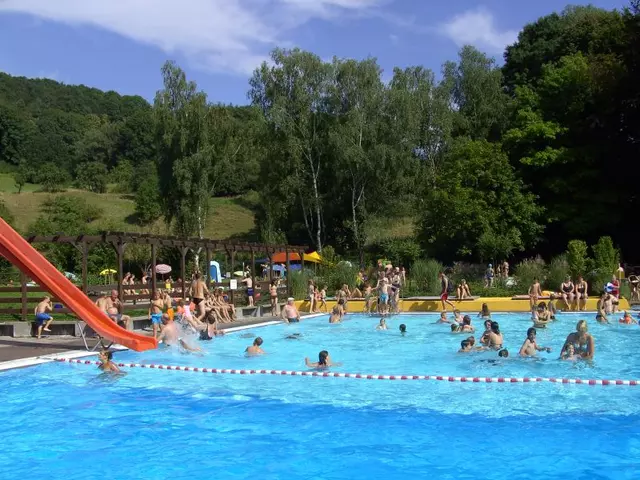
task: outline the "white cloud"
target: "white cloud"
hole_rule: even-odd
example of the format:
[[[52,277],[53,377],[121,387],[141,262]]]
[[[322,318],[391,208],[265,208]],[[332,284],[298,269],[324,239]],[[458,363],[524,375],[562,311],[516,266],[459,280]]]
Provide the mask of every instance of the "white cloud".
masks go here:
[[[398,36],[394,34],[390,34],[389,37],[389,39],[393,45],[397,44],[399,40],[399,38]]]
[[[387,0],[184,0],[180,2],[172,0],[39,0],[0,0],[0,13],[7,12],[28,14],[41,19],[73,25],[87,25],[94,26],[161,49],[169,54],[182,54],[198,67],[209,70],[248,74],[264,60],[268,58],[269,51],[276,46],[292,45],[286,36],[294,29],[313,19],[328,20],[349,13],[358,13],[380,4]]]
[[[485,9],[480,8],[475,10],[470,10],[456,16],[441,26],[440,32],[454,41],[457,45],[462,46],[468,44],[481,48],[489,50],[495,53],[501,53],[507,45],[513,44],[517,39],[518,31],[514,30],[506,30],[500,31],[495,24],[495,20],[493,15]]]

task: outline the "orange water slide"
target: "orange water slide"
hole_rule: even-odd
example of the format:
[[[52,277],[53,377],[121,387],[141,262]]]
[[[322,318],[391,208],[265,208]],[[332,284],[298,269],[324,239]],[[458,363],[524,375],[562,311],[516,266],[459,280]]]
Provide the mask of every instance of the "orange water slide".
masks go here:
[[[57,298],[79,318],[87,323],[93,330],[106,339],[136,351],[142,351],[157,348],[157,342],[154,338],[130,332],[119,326],[94,304],[89,298],[50,263],[28,242],[0,217],[0,254],[24,273]]]

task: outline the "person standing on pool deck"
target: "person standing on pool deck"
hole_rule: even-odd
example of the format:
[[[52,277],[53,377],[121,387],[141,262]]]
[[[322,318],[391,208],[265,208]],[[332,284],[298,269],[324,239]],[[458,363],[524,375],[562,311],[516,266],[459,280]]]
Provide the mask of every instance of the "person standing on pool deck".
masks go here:
[[[542,296],[540,283],[537,278],[534,278],[533,284],[530,287],[528,293],[530,301],[530,309],[537,305],[539,297]]]
[[[305,363],[307,367],[321,369],[328,368],[332,366],[341,366],[341,363],[333,363],[329,355],[329,351],[324,350],[319,353],[319,362],[310,362],[308,358],[305,358]]]
[[[287,303],[284,307],[282,311],[282,318],[285,322],[290,323],[295,323],[300,321],[300,315],[294,303],[294,298],[289,296]]]
[[[537,351],[545,351],[550,354],[552,348],[539,346],[536,341],[536,335],[537,333],[535,328],[532,327],[527,330],[527,337],[524,342],[518,354],[523,357],[531,357],[535,356]]]
[[[48,332],[52,331],[49,328],[49,327],[53,320],[52,316],[48,312],[52,312],[51,300],[49,296],[45,296],[42,301],[38,303],[34,310],[35,318],[38,326],[37,333],[37,338],[40,339],[43,331]]]
[[[157,290],[153,295],[149,308],[148,317],[152,324],[153,333],[153,337],[156,338],[161,327],[162,313],[164,305],[164,300],[160,296],[159,292]]]
[[[123,305],[118,296],[118,292],[112,289],[110,297],[104,296],[100,297],[95,303],[98,307],[106,313],[109,318],[118,324],[120,322],[124,323],[125,328],[128,328],[131,321],[130,316],[122,314]]]
[[[248,355],[260,355],[265,353],[261,348],[263,341],[261,337],[256,337],[252,345],[246,348],[245,353]]]
[[[204,281],[203,281],[199,272],[195,272],[190,289],[191,300],[192,300],[196,307],[196,321],[202,322],[206,315],[206,311],[204,302],[205,294],[209,294],[208,288]]]
[[[441,283],[442,288],[440,296],[440,299],[442,303],[442,307],[443,311],[446,311],[446,304],[450,305],[455,310],[455,306],[448,300],[449,290],[449,281],[448,277],[444,273],[440,271],[439,276]]]
[[[576,326],[576,331],[569,334],[562,348],[562,352],[566,349],[567,345],[572,344],[574,347],[575,354],[586,360],[592,360],[595,353],[595,341],[591,334],[588,333],[588,328],[586,320],[579,320]]]
[[[254,306],[254,295],[253,280],[249,274],[250,273],[245,273],[245,278],[241,281],[246,285],[247,289],[248,303],[249,308]]]

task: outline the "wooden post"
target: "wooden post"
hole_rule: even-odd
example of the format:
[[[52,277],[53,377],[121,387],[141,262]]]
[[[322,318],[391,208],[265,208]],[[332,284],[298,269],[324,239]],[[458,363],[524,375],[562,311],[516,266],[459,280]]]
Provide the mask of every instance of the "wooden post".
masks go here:
[[[83,239],[82,244],[82,289],[86,296],[88,294],[88,252],[89,250],[87,241]]]
[[[118,271],[117,270],[118,282],[118,295],[121,302],[124,302],[124,296],[123,277],[124,259],[123,261],[125,245],[127,245],[119,240],[115,247],[117,255]]]
[[[230,273],[232,278],[234,277],[235,261],[235,247],[231,252],[231,262]],[[234,292],[235,293],[232,289],[230,295],[230,300],[231,304],[235,305],[234,296]]]
[[[271,282],[273,279],[273,265],[272,258],[273,258],[271,253],[268,249],[267,252],[267,253],[269,260],[269,281]]]
[[[255,254],[252,246],[250,250],[251,252],[251,277],[254,294],[253,296],[254,300],[254,305],[255,303],[255,293],[256,289],[255,278]]]
[[[182,298],[185,299],[186,297],[185,276],[186,274],[186,256],[188,252],[189,248],[185,247],[181,247],[181,263],[180,267],[181,269],[181,286]]]
[[[206,250],[206,274],[205,276],[208,289],[211,285],[211,277],[210,273],[211,269],[210,263],[211,265],[211,252],[209,247],[206,247],[205,252]]]
[[[151,257],[152,255],[151,264],[151,270],[152,296],[153,297],[157,291],[156,269],[157,261],[157,245],[154,243],[152,243],[151,248]]]
[[[287,293],[288,297],[291,297],[291,287],[290,276],[291,274],[290,269],[290,265],[289,250],[287,249],[285,250],[286,254],[286,279]]]
[[[27,303],[28,299],[27,292],[27,277],[22,271],[20,275],[21,289],[21,320],[26,322],[27,318]]]

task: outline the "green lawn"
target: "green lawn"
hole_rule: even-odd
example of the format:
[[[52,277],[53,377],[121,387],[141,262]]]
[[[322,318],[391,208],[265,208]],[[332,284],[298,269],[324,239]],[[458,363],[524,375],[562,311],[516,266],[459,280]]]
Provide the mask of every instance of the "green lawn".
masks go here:
[[[130,195],[114,193],[99,194],[81,190],[70,189],[62,193],[51,194],[40,192],[37,185],[26,185],[22,193],[18,194],[12,176],[8,174],[0,174],[0,196],[14,216],[17,229],[24,232],[39,214],[42,203],[52,195],[66,195],[80,197],[86,204],[99,206],[103,212],[103,216],[90,226],[99,230],[126,231],[156,234],[167,234],[167,228],[163,221],[159,220],[150,226],[142,227],[136,224],[134,216],[135,206]],[[233,239],[253,240],[255,225],[255,218],[252,209],[257,203],[256,195],[250,193],[241,197],[227,198],[212,198],[210,202],[210,211],[205,230],[205,237],[213,239]]]

